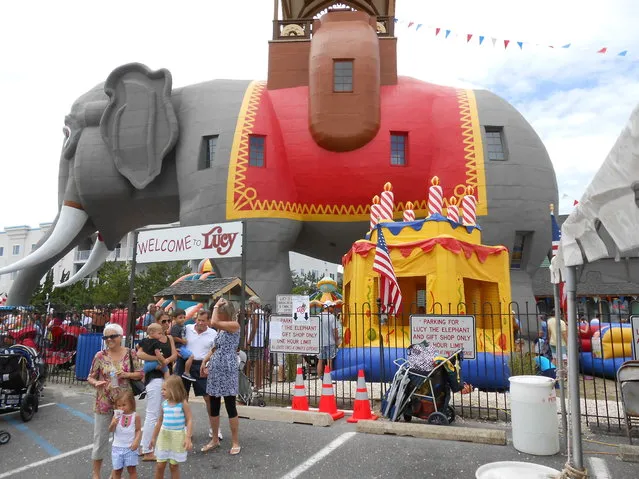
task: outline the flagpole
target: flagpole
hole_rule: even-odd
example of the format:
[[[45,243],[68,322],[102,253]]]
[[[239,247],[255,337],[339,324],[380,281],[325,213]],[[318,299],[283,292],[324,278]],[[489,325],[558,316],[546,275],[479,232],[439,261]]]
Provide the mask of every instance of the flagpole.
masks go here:
[[[563,360],[563,353],[561,329],[561,312],[559,296],[559,286],[557,283],[553,283],[553,288],[555,311],[556,331],[558,331],[559,339],[557,343],[557,354],[560,360],[557,365],[557,376],[559,380],[560,392],[560,406],[561,422],[563,434],[562,441],[562,447],[563,451],[567,451],[568,430],[567,426],[566,403],[565,380],[566,373]]]
[[[556,329],[558,337],[556,350],[559,360],[557,363],[557,377],[559,378],[560,394],[560,406],[561,422],[563,434],[562,441],[562,449],[567,452],[568,431],[567,424],[566,403],[565,380],[566,373],[563,358],[563,352],[561,328],[561,304],[559,296],[559,283],[553,283],[553,289]],[[554,205],[550,204],[551,221],[554,221],[553,228],[558,227],[554,214]],[[556,253],[554,247],[553,249],[553,257]],[[553,241],[556,239],[553,236]]]
[[[384,396],[385,392],[385,378],[384,355],[384,350],[382,328],[382,311],[381,288],[381,275],[378,281],[378,295],[377,299],[378,317],[378,330],[380,346],[379,345],[380,359],[380,400],[382,400]],[[379,240],[379,235],[381,227],[378,223],[376,226],[378,236],[377,240]]]

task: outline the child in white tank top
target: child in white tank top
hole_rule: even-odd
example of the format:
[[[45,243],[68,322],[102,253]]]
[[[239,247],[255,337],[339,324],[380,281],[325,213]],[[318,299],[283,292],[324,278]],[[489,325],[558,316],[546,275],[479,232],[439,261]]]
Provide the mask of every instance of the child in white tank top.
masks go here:
[[[121,479],[124,467],[126,467],[130,478],[137,478],[136,466],[138,465],[138,457],[137,450],[139,446],[141,438],[141,422],[140,418],[136,413],[136,406],[135,399],[131,390],[126,390],[116,399],[116,408],[114,411],[114,416],[109,427],[109,431],[114,433],[112,449],[113,479]]]

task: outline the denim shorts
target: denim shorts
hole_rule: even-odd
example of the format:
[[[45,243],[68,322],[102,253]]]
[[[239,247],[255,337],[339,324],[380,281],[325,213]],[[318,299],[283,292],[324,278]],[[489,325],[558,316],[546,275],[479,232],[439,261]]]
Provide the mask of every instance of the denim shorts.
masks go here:
[[[185,360],[186,360],[191,356],[194,354],[185,346],[183,344],[178,350],[179,356]]]
[[[122,447],[112,446],[112,465],[114,470],[119,470],[124,468],[138,465],[138,455],[137,451],[133,451],[127,447]]]
[[[319,355],[317,357],[322,360],[332,359],[336,356],[337,348],[334,344],[330,346],[324,346],[321,351]]]

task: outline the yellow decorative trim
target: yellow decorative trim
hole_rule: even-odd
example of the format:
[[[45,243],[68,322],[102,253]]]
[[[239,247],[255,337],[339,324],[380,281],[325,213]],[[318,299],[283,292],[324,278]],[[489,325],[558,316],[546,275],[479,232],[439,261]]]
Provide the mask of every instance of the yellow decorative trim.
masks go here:
[[[246,174],[249,162],[249,136],[253,131],[256,115],[258,111],[260,100],[266,86],[266,82],[251,82],[246,91],[238,117],[230,158],[227,187],[227,219],[254,218],[284,218],[297,220],[342,222],[367,221],[370,216],[370,205],[313,205],[272,200],[260,200],[256,190],[246,186]],[[459,199],[463,198],[467,184],[474,187],[478,198],[477,215],[487,215],[486,188],[483,149],[475,97],[473,90],[458,90],[457,94],[466,163],[466,184],[457,184],[454,189],[454,195]],[[428,204],[427,197],[413,200],[413,209],[418,217],[428,215]],[[396,202],[394,210],[394,218],[401,218],[404,207],[404,202]],[[444,197],[444,206],[448,207],[448,199]]]
[[[477,200],[478,198],[476,214],[479,215],[488,215],[487,203],[483,148],[482,138],[480,128],[476,100],[473,90],[458,90],[458,98],[461,117],[461,124],[466,163],[467,177],[467,185],[471,186],[475,189]],[[459,197],[457,189],[461,190],[460,185],[455,188],[455,195]]]

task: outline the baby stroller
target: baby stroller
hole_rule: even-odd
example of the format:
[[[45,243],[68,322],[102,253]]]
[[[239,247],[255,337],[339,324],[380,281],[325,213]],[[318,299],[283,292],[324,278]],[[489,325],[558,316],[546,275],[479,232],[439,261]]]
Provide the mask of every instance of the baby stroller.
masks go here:
[[[35,349],[24,345],[15,345],[8,348],[0,349],[0,413],[19,409],[21,418],[25,422],[30,421],[38,410],[39,397],[44,386],[45,374],[45,369],[43,361]],[[5,431],[0,431],[0,443],[3,444],[9,441],[10,435]]]
[[[416,417],[427,420],[429,424],[447,425],[455,421],[455,410],[449,403],[452,392],[458,392],[464,387],[461,378],[461,362],[463,358],[463,352],[460,348],[448,357],[437,355],[433,356],[431,366],[428,370],[415,366],[415,362],[398,357],[394,362],[399,368],[394,377],[393,381],[382,402],[382,412],[384,416],[394,421],[398,421],[401,416],[407,423]]]
[[[238,396],[239,400],[244,404],[248,406],[254,404],[260,407],[265,407],[266,404],[263,398],[256,393],[254,393],[253,387],[253,383],[250,379],[243,371],[247,361],[247,354],[243,351],[238,351],[238,357],[239,379]]]

